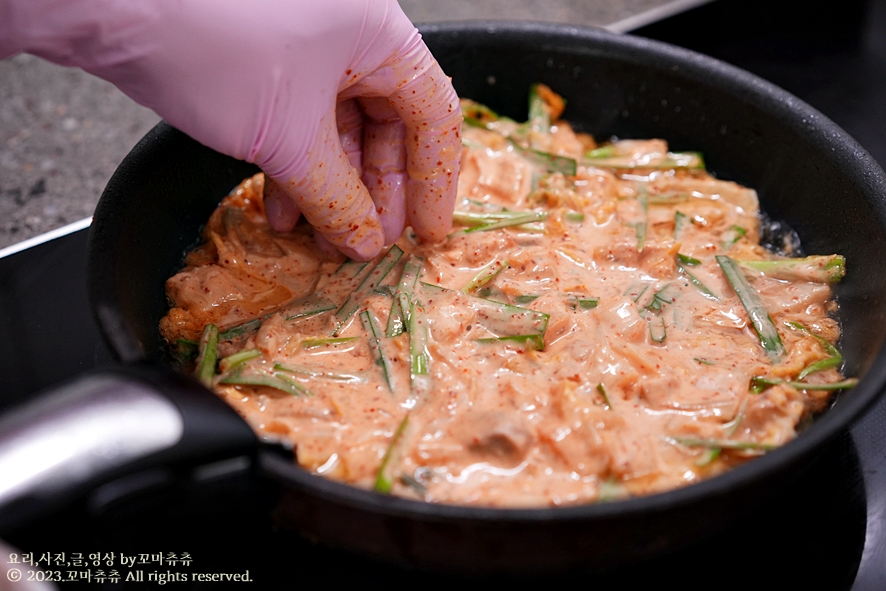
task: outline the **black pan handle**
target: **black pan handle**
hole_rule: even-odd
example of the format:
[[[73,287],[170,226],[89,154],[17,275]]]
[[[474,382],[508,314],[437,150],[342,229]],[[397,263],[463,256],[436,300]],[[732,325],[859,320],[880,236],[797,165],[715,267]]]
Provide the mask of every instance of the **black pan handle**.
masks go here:
[[[252,465],[258,446],[258,440],[246,422],[231,408],[196,381],[161,367],[135,365],[97,371],[50,390],[0,417],[0,535],[100,487],[110,490],[114,481],[138,482],[137,475],[172,471],[177,474],[191,474],[235,460]]]

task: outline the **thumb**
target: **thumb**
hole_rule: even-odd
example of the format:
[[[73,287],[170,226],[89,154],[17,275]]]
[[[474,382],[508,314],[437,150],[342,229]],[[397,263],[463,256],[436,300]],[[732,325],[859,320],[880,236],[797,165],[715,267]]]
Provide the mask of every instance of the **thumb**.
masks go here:
[[[384,231],[370,195],[341,145],[335,119],[335,111],[331,110],[321,119],[316,138],[308,151],[306,159],[301,159],[280,173],[270,174],[276,183],[274,199],[282,199],[280,192],[288,198],[292,207],[274,207],[268,213],[270,222],[274,228],[288,227],[290,219],[273,220],[276,215],[288,217],[287,212],[299,211],[320,235],[345,255],[356,260],[368,260],[380,253],[385,243]]]

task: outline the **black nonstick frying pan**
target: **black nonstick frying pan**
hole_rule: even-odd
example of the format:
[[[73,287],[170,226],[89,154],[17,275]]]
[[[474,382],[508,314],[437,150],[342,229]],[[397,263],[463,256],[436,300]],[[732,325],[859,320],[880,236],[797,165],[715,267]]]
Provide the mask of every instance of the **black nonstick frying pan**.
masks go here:
[[[204,147],[162,123],[137,145],[112,178],[95,213],[90,246],[90,293],[105,337],[127,368],[119,371],[146,397],[166,400],[169,412],[157,409],[157,425],[180,425],[153,448],[131,452],[129,459],[75,483],[79,489],[149,465],[212,461],[238,456],[252,457],[261,476],[282,484],[277,519],[324,542],[400,563],[455,571],[541,571],[576,567],[599,569],[649,556],[694,540],[748,513],[799,473],[881,393],[886,377],[886,174],[850,137],[808,105],[752,75],[699,55],[656,42],[589,29],[521,23],[464,23],[423,27],[424,38],[460,93],[518,120],[526,119],[526,91],[532,82],[546,83],[569,100],[564,118],[600,139],[664,137],[675,150],[701,150],[713,174],[757,189],[765,212],[796,230],[807,253],[842,253],[848,261],[848,275],[836,289],[846,374],[863,378],[859,386],[843,395],[797,439],[782,448],[719,477],[673,492],[604,504],[521,510],[434,505],[360,490],[307,473],[277,451],[257,444],[237,416],[207,391],[186,380],[173,380],[162,369],[166,355],[156,326],[167,309],[163,282],[178,270],[186,250],[197,243],[200,228],[220,199],[255,169]],[[51,497],[44,482],[39,495],[20,494],[12,500],[25,508]],[[68,390],[68,407],[90,396]],[[184,387],[185,395],[165,393]]]

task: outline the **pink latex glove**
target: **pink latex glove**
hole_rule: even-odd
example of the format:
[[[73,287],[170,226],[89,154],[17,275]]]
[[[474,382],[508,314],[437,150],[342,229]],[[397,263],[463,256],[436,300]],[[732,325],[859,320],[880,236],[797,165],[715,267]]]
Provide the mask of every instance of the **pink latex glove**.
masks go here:
[[[266,209],[270,223],[278,232],[290,230],[302,214],[323,238],[349,257],[366,260],[399,237],[407,223],[425,240],[441,241],[450,229],[460,157],[460,108],[454,89],[395,0],[0,0],[0,58],[25,51],[64,65],[77,66],[117,85],[121,90],[197,140],[228,155],[256,163],[275,181],[266,185]]]

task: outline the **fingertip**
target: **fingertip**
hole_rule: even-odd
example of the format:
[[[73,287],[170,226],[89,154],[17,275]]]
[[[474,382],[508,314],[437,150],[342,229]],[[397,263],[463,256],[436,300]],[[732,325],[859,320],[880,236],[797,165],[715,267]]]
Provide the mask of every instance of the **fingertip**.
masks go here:
[[[340,251],[319,232],[315,231],[314,236],[315,244],[321,252],[327,256],[332,257],[336,256]]]
[[[318,232],[314,232],[318,246],[323,249],[326,244],[333,249],[338,251],[350,258],[357,261],[367,261],[373,259],[381,252],[385,245],[384,230],[379,226],[376,228],[365,230],[356,235],[351,235],[346,242],[337,244],[333,242]],[[321,244],[321,239],[324,244]]]
[[[395,172],[382,175],[376,174],[376,171],[365,171],[363,179],[366,186],[373,188],[370,192],[375,208],[375,212],[381,225],[384,246],[390,245],[399,240],[406,226],[406,207],[404,193],[404,183],[405,172]]]
[[[375,206],[368,191],[342,148],[335,120],[335,111],[330,111],[322,120],[316,137],[302,169],[292,170],[286,176],[290,179],[285,186],[297,209],[318,232],[339,251],[354,259],[367,260],[377,255],[384,246],[384,231]],[[279,217],[274,223],[292,222],[288,215],[291,205],[275,199],[280,209],[271,210],[269,219]]]
[[[450,208],[445,216],[441,213],[417,212],[413,215],[410,215],[410,225],[418,238],[425,242],[434,243],[439,243],[446,239],[452,227],[452,214]]]
[[[359,99],[367,118],[364,127],[364,164],[362,180],[369,192],[384,230],[386,245],[390,245],[400,238],[405,226],[405,185],[408,177],[406,169],[406,149],[405,142],[407,129],[397,112],[385,97],[365,98]]]
[[[356,170],[358,175],[362,173],[363,116],[356,99],[350,99],[338,103],[336,107],[336,121],[337,129],[343,150],[347,154],[349,162]]]
[[[394,212],[380,212],[380,216],[385,238],[385,245],[390,245],[399,240],[405,229],[405,217],[404,204],[401,202],[396,205],[398,211]]]
[[[272,179],[266,178],[263,191],[264,207],[266,216],[271,227],[277,232],[283,233],[291,231],[295,226],[300,216],[300,212],[294,202],[279,184]]]

